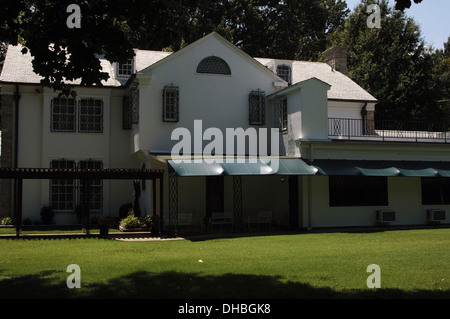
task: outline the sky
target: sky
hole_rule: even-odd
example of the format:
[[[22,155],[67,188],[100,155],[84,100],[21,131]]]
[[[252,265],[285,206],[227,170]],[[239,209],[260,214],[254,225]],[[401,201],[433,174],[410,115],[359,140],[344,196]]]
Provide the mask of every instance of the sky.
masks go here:
[[[405,9],[405,13],[409,16],[413,18],[416,23],[420,25],[421,33],[422,37],[427,45],[437,49],[442,49],[444,44],[450,35],[450,0],[424,0],[420,3],[416,4],[411,0],[412,4],[409,9]],[[346,0],[348,9],[353,10],[361,1],[359,0]],[[395,7],[395,0],[389,0],[390,6]]]

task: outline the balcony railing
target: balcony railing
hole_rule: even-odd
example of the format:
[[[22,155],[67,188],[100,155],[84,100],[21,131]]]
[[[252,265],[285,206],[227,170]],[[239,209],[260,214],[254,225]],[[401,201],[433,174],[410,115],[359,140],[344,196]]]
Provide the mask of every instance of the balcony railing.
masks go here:
[[[394,141],[425,142],[450,143],[450,125],[446,123],[426,122],[396,121],[391,121],[360,119],[336,118],[329,118],[329,130],[328,134],[330,138],[335,139],[364,140]]]

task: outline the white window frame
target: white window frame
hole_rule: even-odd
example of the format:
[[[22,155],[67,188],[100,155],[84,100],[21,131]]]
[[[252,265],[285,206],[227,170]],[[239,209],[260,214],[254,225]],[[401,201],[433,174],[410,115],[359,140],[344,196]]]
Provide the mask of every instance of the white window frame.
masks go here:
[[[89,213],[98,213],[103,211],[103,183],[102,179],[90,179],[90,189],[89,196],[90,194],[89,205]],[[100,160],[86,159],[88,160],[79,160],[78,165],[79,169],[103,169],[103,162]],[[78,202],[81,203],[83,202],[83,195],[84,197],[82,185],[79,182],[78,189]]]
[[[51,179],[49,184],[50,188],[49,192],[50,204],[53,209],[56,213],[63,213],[74,212],[77,205],[83,202],[83,195],[81,182],[78,182],[74,179]],[[103,169],[103,162],[100,160],[87,159],[79,160],[78,163],[74,160],[62,159],[55,159],[50,162],[50,168],[71,169],[79,168],[94,169]],[[92,179],[90,182],[90,189],[89,212],[94,213],[99,213],[103,212],[103,181],[100,179]]]
[[[135,64],[134,59],[128,59],[127,62],[123,63],[116,62],[115,66],[116,72],[116,77],[119,78],[128,78],[135,73]]]
[[[50,124],[50,128],[51,132],[76,132],[76,113],[77,115],[76,108],[77,110],[76,104],[76,100],[72,98],[54,98],[51,100],[51,104],[50,117],[51,115]],[[69,113],[68,108],[73,106],[73,111]],[[73,102],[73,105],[68,104],[69,100]],[[58,113],[55,111],[59,107]],[[62,101],[66,101],[63,105]],[[65,111],[62,111],[63,107]],[[60,128],[64,126],[66,128]]]
[[[103,133],[103,99],[87,98],[81,98],[78,102],[78,132],[83,133]],[[82,104],[87,103],[84,105]],[[99,103],[99,105],[96,104]]]
[[[50,183],[50,204],[55,212],[72,212],[75,210],[76,202],[76,187],[75,180],[71,179],[51,179],[49,185]],[[50,161],[50,167],[54,169],[60,168],[61,169],[68,169],[76,167],[76,163],[74,160],[58,159]]]

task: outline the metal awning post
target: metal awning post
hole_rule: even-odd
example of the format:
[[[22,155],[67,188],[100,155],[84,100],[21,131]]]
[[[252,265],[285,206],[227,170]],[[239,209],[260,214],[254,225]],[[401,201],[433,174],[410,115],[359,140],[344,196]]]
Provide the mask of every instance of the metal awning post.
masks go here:
[[[164,223],[163,204],[164,200],[163,191],[163,181],[164,177],[163,174],[162,174],[159,179],[160,183],[160,221],[160,233],[164,232]]]
[[[242,231],[243,227],[242,214],[242,176],[240,175],[234,175],[233,178],[233,191],[234,197],[233,195],[234,207],[234,228],[235,232],[237,230]]]

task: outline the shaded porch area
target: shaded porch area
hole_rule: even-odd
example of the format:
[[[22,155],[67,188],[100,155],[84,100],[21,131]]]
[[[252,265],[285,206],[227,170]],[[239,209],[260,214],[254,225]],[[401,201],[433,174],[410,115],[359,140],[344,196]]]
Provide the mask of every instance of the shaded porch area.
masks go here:
[[[23,179],[68,179],[79,180],[82,190],[82,202],[81,206],[82,232],[89,236],[90,227],[89,222],[92,180],[114,179],[139,180],[151,180],[153,185],[153,216],[159,213],[161,223],[159,228],[162,233],[164,231],[163,214],[163,193],[164,187],[163,182],[164,174],[164,170],[150,169],[124,169],[120,168],[116,169],[111,168],[107,169],[63,169],[41,168],[0,168],[0,179],[10,179],[14,180],[14,218],[16,226],[16,236],[20,236],[22,232],[23,220],[22,216],[23,192]],[[156,185],[159,180],[159,212],[156,207]]]
[[[308,165],[299,158],[292,158],[288,157],[278,158],[276,164],[262,161],[250,161],[249,157],[239,160],[211,162],[199,161],[187,161],[177,162],[166,156],[168,171],[168,207],[165,215],[170,217],[166,225],[176,234],[208,234],[222,232],[234,233],[273,230],[298,229],[302,227],[300,177],[316,174],[317,169]]]

